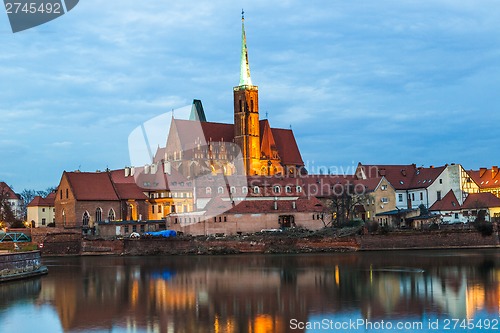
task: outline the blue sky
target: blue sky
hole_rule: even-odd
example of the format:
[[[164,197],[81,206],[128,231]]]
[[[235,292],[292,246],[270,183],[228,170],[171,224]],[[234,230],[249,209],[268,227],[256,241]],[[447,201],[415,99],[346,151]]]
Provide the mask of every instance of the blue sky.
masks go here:
[[[366,163],[436,165],[461,162],[467,169],[498,164],[500,48],[500,1],[431,0],[409,1],[311,1],[287,0],[277,2],[216,0],[192,2],[182,1],[110,1],[84,0],[68,14],[37,28],[12,34],[6,14],[0,14],[0,177],[19,192],[26,188],[42,189],[57,185],[63,171],[121,168],[129,164],[127,137],[135,127],[153,117],[191,103],[193,98],[201,99],[209,121],[233,122],[232,89],[239,81],[241,7],[245,8],[248,49],[253,83],[259,86],[261,118],[267,111],[272,127],[293,128],[304,159],[310,166],[351,166],[360,161]]]

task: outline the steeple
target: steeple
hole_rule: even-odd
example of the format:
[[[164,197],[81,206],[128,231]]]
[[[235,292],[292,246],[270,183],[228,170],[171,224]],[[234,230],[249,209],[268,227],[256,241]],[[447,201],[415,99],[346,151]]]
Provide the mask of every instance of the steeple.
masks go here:
[[[246,43],[246,37],[244,23],[244,12],[242,9],[242,41],[241,58],[241,62],[240,79],[239,86],[252,86],[249,63],[248,58],[248,51]]]

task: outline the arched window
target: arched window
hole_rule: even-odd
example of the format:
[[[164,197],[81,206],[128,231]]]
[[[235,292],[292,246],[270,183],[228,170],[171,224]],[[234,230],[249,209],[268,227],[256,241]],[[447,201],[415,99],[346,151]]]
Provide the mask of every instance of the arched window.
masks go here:
[[[248,192],[248,187],[244,186],[242,188],[242,192],[243,194],[247,194]]]
[[[301,193],[302,191],[302,187],[300,186],[296,186],[296,189],[297,193]]]
[[[286,193],[292,193],[291,187],[290,186],[286,186],[285,189]]]
[[[280,193],[281,191],[281,189],[279,185],[275,185],[273,188],[274,193]]]
[[[212,191],[211,187],[206,187],[206,194],[211,194],[212,192]]]
[[[111,208],[108,213],[108,220],[110,221],[114,221],[115,219],[115,211]]]
[[[82,225],[84,226],[88,226],[89,225],[90,217],[89,213],[86,210],[83,215],[82,221]]]
[[[66,226],[66,216],[65,211],[63,208],[62,212],[63,226]]]
[[[236,188],[233,186],[231,186],[230,189],[230,193],[232,194],[236,193]]]
[[[254,186],[253,191],[255,194],[259,194],[260,192],[260,190],[258,186]]]
[[[220,194],[224,193],[224,191],[223,187],[218,187],[218,193]]]
[[[97,222],[101,222],[102,220],[102,210],[99,206],[96,210],[95,215],[95,221]]]

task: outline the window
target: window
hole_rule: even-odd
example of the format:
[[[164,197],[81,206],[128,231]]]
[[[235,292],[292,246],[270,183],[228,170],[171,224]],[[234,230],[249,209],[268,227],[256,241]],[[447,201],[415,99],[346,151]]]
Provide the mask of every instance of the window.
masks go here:
[[[275,185],[273,189],[274,193],[280,193],[281,191],[281,189],[279,185]]]
[[[218,193],[220,194],[224,193],[224,191],[223,187],[218,187]]]
[[[381,185],[381,190],[383,191],[387,190],[387,185]]]
[[[97,222],[101,222],[102,220],[102,210],[99,206],[96,210],[95,217],[95,221]]]
[[[260,190],[258,186],[254,186],[253,191],[255,194],[259,194],[260,192]]]
[[[162,206],[160,205],[158,205],[158,213],[161,213],[162,211]]]
[[[153,205],[151,206],[152,210],[152,214],[155,214],[155,206]]]
[[[286,186],[285,189],[286,193],[292,193],[291,187],[290,186]]]
[[[211,187],[206,187],[206,194],[211,194],[212,192]]]
[[[248,192],[248,187],[244,186],[242,188],[242,192],[243,194],[247,194]]]
[[[233,186],[231,186],[230,189],[230,193],[232,194],[236,193],[236,188]]]
[[[60,190],[60,198],[62,201],[63,195],[62,190]]]
[[[440,201],[441,199],[441,191],[437,191],[437,201]]]
[[[112,209],[110,209],[108,213],[108,220],[110,221],[114,221],[115,219],[115,211]]]
[[[44,218],[42,218],[42,222],[41,223],[42,225],[46,225],[46,219]]]
[[[415,193],[412,193],[411,195],[412,197],[412,201],[415,201]]]
[[[140,225],[140,232],[143,233],[145,232],[145,226],[144,225]]]
[[[443,180],[441,179],[439,179],[439,183],[442,184],[443,182]]]
[[[420,201],[423,201],[423,192],[420,192]]]
[[[386,197],[382,197],[381,200],[382,203],[388,203],[389,201],[390,200]]]
[[[398,194],[398,200],[399,202],[403,202],[403,194]]]
[[[82,224],[84,227],[89,225],[90,217],[89,213],[86,210],[84,214],[83,213]]]
[[[227,222],[227,216],[224,216],[224,222]]]
[[[302,191],[302,187],[300,186],[296,186],[296,191],[297,193],[301,193]]]
[[[69,197],[69,189],[66,189],[66,199],[70,198]]]
[[[459,214],[457,213],[455,213],[455,219],[458,219],[459,218]]]
[[[42,208],[42,212],[45,212],[45,208]]]

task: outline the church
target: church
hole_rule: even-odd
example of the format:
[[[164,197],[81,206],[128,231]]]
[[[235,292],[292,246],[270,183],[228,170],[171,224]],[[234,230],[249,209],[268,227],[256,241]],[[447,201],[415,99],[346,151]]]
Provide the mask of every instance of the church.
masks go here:
[[[168,167],[176,170],[188,178],[208,173],[230,175],[235,174],[251,176],[276,176],[294,177],[299,174],[305,174],[306,170],[292,130],[271,127],[267,119],[259,119],[259,94],[258,87],[252,83],[249,64],[244,21],[244,16],[242,16],[242,35],[240,76],[239,85],[233,88],[234,106],[234,124],[207,122],[201,101],[195,100],[192,108],[190,120],[172,119],[165,149],[157,152],[155,162],[163,161]]]

